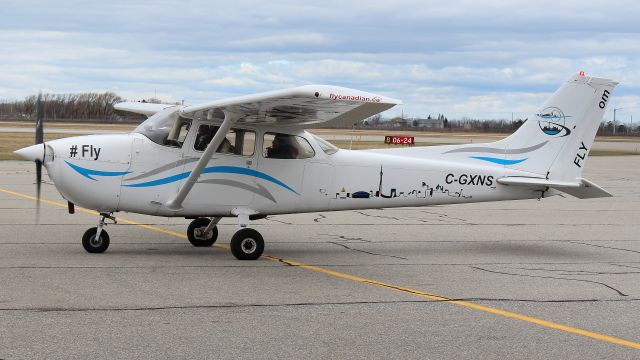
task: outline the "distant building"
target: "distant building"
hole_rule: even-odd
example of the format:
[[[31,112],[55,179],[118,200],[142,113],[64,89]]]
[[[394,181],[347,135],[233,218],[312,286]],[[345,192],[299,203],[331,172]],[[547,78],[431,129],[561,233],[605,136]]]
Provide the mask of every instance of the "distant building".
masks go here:
[[[443,128],[443,121],[438,119],[434,119],[428,118],[426,119],[414,119],[410,121],[411,126],[415,128],[422,128],[439,129]]]

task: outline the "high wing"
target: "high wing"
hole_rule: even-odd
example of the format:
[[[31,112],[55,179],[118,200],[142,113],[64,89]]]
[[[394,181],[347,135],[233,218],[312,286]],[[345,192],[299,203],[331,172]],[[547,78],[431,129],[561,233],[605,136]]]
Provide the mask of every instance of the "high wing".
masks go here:
[[[224,112],[233,113],[237,124],[248,124],[286,126],[305,125],[329,122],[336,124],[351,124],[386,110],[401,103],[401,101],[383,96],[341,87],[322,85],[308,85],[295,88],[262,93],[220,100],[193,106],[187,106],[180,109],[181,117],[193,118],[224,119]]]

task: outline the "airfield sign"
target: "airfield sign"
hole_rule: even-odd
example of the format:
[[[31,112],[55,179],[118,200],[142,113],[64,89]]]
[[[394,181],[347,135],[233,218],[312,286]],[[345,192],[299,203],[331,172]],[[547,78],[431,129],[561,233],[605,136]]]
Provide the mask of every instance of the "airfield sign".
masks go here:
[[[385,136],[385,144],[400,145],[413,145],[415,144],[415,140],[413,136],[408,136],[392,135],[390,136]]]

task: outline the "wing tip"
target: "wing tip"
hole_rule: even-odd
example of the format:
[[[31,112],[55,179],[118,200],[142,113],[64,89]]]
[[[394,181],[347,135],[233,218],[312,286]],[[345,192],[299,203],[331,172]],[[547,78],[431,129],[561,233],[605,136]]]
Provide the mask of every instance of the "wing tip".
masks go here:
[[[374,93],[364,91],[350,88],[331,85],[319,84],[312,84],[298,87],[293,89],[299,94],[303,96],[314,96],[318,98],[341,101],[350,101],[366,103],[378,103],[389,104],[393,106],[404,104],[401,100]]]

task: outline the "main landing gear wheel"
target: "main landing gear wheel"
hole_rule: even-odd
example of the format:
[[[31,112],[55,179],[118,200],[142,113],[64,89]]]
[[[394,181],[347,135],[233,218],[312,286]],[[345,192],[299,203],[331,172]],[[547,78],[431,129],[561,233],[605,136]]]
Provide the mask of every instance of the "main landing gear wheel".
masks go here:
[[[230,246],[232,254],[239,260],[256,260],[261,256],[264,250],[264,242],[263,238],[259,232],[253,229],[245,228],[236,232],[231,239]]]
[[[197,218],[191,222],[188,228],[187,232],[187,236],[189,241],[193,246],[198,247],[207,247],[211,246],[216,242],[218,235],[218,231],[217,226],[213,226],[213,228],[206,233],[204,233],[211,221],[206,218]]]
[[[82,244],[85,250],[90,253],[102,253],[108,249],[110,243],[110,239],[108,233],[103,229],[100,234],[99,238],[96,238],[97,228],[98,227],[94,227],[87,230],[84,234],[82,240]]]

